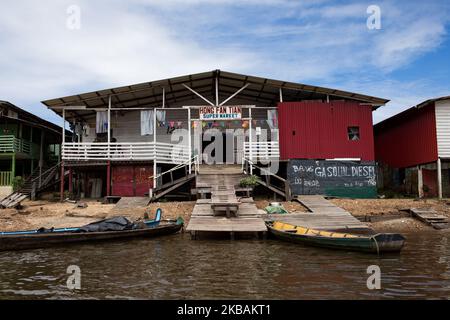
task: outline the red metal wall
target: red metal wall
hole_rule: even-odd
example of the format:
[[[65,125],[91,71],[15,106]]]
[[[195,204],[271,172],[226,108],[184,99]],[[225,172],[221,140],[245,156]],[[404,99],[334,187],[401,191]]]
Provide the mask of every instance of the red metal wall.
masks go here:
[[[133,166],[112,166],[112,195],[119,196],[123,196],[125,197],[130,196],[134,196],[134,187],[133,189],[134,182],[134,170]]]
[[[134,165],[136,166],[130,165],[126,166],[112,166],[112,194],[115,196],[131,197],[132,196],[143,196],[147,193],[148,194],[150,187],[151,189],[154,181],[150,178],[153,174],[153,170],[152,166]]]
[[[280,140],[280,155],[282,160],[301,158],[308,159],[353,158],[360,158],[366,161],[374,161],[374,149],[372,115],[371,106],[361,105],[357,102],[336,101],[328,103],[303,101],[278,103]],[[360,141],[350,141],[348,137],[348,127],[359,126],[360,130]]]
[[[375,125],[375,152],[377,162],[385,164],[395,168],[404,168],[437,161],[438,156],[437,147],[436,125],[434,105],[430,105],[420,109],[412,109],[379,124]]]

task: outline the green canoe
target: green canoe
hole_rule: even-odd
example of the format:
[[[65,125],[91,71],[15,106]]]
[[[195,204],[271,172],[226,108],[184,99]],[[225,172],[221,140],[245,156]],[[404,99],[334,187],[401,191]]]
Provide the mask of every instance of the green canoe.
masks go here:
[[[373,253],[400,252],[405,242],[405,238],[401,234],[381,233],[373,235],[360,235],[327,231],[315,230],[299,226],[289,224],[278,221],[267,221],[266,224],[270,232],[274,237],[279,239],[313,246],[352,251],[359,251]]]

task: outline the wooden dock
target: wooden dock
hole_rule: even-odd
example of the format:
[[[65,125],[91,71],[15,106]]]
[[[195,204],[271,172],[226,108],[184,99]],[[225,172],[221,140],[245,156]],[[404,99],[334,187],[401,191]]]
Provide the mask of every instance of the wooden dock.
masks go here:
[[[413,208],[412,208],[408,210],[411,212],[412,216],[425,223],[431,226],[435,229],[448,229],[450,226],[450,222],[446,216],[440,215],[433,209],[421,208],[423,209]]]
[[[267,215],[257,209],[251,197],[239,198],[235,195],[240,181],[246,175],[243,175],[240,166],[232,165],[211,165],[213,166],[201,165],[196,180],[197,193],[201,194],[201,199],[198,199],[193,211],[188,225],[186,229],[191,235],[193,239],[197,239],[208,236],[215,236],[228,237],[232,239],[237,238],[256,238],[265,237],[267,230],[264,219]],[[225,207],[225,211],[234,210],[233,217],[228,211],[226,216],[218,216],[221,207]],[[204,197],[209,194],[211,195],[211,200]]]
[[[374,234],[375,231],[343,209],[336,206],[321,196],[303,196],[296,199],[311,211],[307,213],[275,214],[269,215],[257,209],[251,198],[243,200],[240,209],[239,218],[232,218],[214,217],[210,205],[210,199],[199,199],[193,211],[192,216],[187,229],[191,234],[193,239],[197,239],[202,234],[210,234],[216,232],[229,233],[232,238],[238,233],[242,233],[253,234],[257,237],[264,237],[267,230],[264,221],[267,220],[276,220],[313,229],[345,232],[363,234]]]
[[[241,199],[238,217],[227,218],[223,216],[215,216],[211,207],[211,199],[198,199],[194,208],[188,225],[186,231],[190,232],[192,239],[199,239],[203,237],[208,237],[214,234],[223,237],[228,237],[232,239],[239,238],[264,238],[266,234],[267,230],[264,220],[266,219],[267,215],[256,208],[252,198]]]
[[[307,213],[296,213],[284,215],[269,215],[269,219],[277,220],[288,223],[313,229],[322,230],[337,231],[353,233],[365,233],[369,234],[374,233],[374,230],[369,227],[364,223],[360,221],[344,209],[336,206],[322,196],[313,195],[311,196],[299,196],[293,199],[299,202],[307,208],[311,212]]]
[[[197,190],[209,190],[202,194],[202,198],[198,200],[193,210],[187,229],[193,239],[198,239],[204,236],[221,235],[232,239],[243,236],[257,238],[266,236],[267,228],[264,220],[277,220],[300,226],[321,230],[340,231],[346,232],[371,234],[376,232],[357,219],[344,209],[336,206],[322,196],[313,195],[309,196],[299,196],[294,199],[306,207],[311,212],[307,213],[300,213],[269,215],[256,207],[252,198],[241,198],[236,217],[215,216],[213,209],[217,197],[230,197],[229,190],[234,190],[243,176],[240,172],[240,168],[236,166],[202,166],[196,181]],[[211,193],[213,199],[205,199],[204,194]]]
[[[124,210],[128,210],[139,207],[146,207],[149,203],[150,201],[148,197],[122,197],[116,204],[111,211],[115,213],[119,213]]]

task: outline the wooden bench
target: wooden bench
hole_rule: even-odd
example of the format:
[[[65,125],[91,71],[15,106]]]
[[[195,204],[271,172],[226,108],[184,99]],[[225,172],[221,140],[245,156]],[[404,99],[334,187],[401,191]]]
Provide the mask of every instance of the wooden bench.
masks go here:
[[[233,217],[231,216],[237,217],[240,215],[238,214],[239,210],[240,202],[226,202],[218,203],[220,202],[216,202],[211,204],[211,208],[213,209],[214,216],[220,215],[219,212],[221,212],[225,211],[227,218]]]
[[[214,216],[219,215],[219,213],[225,211],[227,218],[230,218],[232,215],[238,218],[238,214],[240,203],[237,198],[235,192],[234,187],[230,186],[218,185],[220,186],[213,186],[211,192],[211,207],[213,211]]]

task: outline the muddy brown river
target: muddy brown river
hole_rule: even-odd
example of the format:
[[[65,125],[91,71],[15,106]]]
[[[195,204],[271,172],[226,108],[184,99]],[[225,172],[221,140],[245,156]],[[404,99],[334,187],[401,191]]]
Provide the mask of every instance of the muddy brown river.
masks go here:
[[[271,240],[259,241],[192,241],[187,234],[170,236],[157,239],[75,246],[17,252],[0,252],[0,299],[247,299],[450,299],[450,234],[435,231],[416,234],[405,234],[408,243],[401,254],[381,256],[314,248]],[[75,264],[81,269],[81,290],[71,290],[67,288],[67,267]],[[371,265],[378,265],[381,270],[381,290],[369,290],[366,283],[369,276],[366,269]]]

